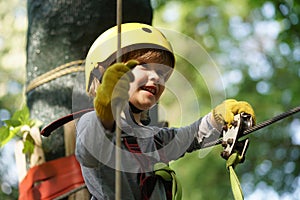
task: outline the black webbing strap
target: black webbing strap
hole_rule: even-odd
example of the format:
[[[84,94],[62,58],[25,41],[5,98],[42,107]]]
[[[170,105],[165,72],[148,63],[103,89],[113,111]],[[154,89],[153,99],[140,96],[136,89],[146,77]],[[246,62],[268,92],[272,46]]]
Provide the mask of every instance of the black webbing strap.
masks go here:
[[[42,129],[40,134],[46,137],[48,137],[53,131],[67,123],[75,119],[79,118],[86,113],[90,112],[94,110],[93,108],[89,108],[89,109],[80,110],[80,111],[72,113],[56,120],[53,122],[49,124]]]

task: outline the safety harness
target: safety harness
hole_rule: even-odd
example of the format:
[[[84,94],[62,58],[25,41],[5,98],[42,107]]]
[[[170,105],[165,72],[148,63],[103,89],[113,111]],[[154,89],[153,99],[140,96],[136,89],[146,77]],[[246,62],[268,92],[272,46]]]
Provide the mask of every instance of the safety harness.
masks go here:
[[[29,169],[25,177],[19,184],[19,199],[34,200],[44,200],[61,199],[68,196],[73,193],[86,187],[81,171],[80,165],[76,159],[75,154],[70,156],[64,157],[49,161],[39,165],[33,167]],[[85,109],[71,114],[61,118],[53,122],[48,125],[41,131],[41,135],[48,137],[52,132],[61,126],[75,119],[80,117],[84,114],[93,110],[94,109]]]
[[[69,156],[61,158],[55,160],[49,161],[40,165],[30,168],[24,179],[20,182],[19,187],[19,199],[34,200],[51,200],[56,198],[60,199],[64,196],[68,196],[68,195],[85,187],[85,183],[81,173],[80,167],[74,155]]]
[[[153,172],[151,176],[145,174],[147,173],[142,173],[138,174],[138,177],[141,194],[143,200],[149,200],[156,184],[159,178],[163,182],[166,193],[167,200],[180,200],[182,195],[181,186],[179,182],[176,178],[175,172],[164,162],[157,162],[153,167]],[[133,154],[136,159],[141,165],[144,169],[145,162],[142,162],[141,159],[147,159],[149,164],[150,162],[147,157],[143,155],[143,154],[138,144],[136,137],[130,136],[125,136],[127,137],[122,137],[122,141],[125,146],[129,152],[133,153]],[[154,136],[155,145],[158,150],[162,148],[160,140],[157,136]],[[167,161],[164,155],[158,151],[163,161]]]
[[[173,170],[166,164],[167,162],[166,156],[161,152],[163,151],[158,151],[161,159],[164,162],[159,162],[154,165],[152,174],[150,176],[145,173],[139,173],[138,177],[141,194],[143,200],[149,200],[156,184],[159,178],[163,183],[165,188],[166,194],[166,198],[169,200],[180,200],[182,195],[182,191],[181,186],[179,182],[176,178],[174,170]],[[122,142],[128,151],[132,153],[135,159],[140,163],[143,168],[147,168],[147,163],[150,164],[149,158],[143,154],[137,141],[137,138],[132,136],[122,136]],[[74,155],[70,157],[71,158],[66,157],[45,163],[42,165],[36,167],[36,169],[31,168],[27,176],[30,177],[37,171],[43,172],[45,169],[49,169],[49,166],[54,166],[66,163],[64,159],[70,159],[74,165],[73,164],[74,170],[71,165],[66,171],[77,171],[72,176],[80,177],[83,185],[84,183],[80,169],[80,167]],[[61,174],[58,166],[56,171],[56,167],[53,172],[57,175],[52,174],[48,174],[47,178],[43,178],[42,176],[38,176],[34,179],[35,178],[25,178],[23,182],[19,185],[22,189],[20,189],[20,193],[28,193],[27,197],[28,196],[33,195],[35,189],[30,189],[35,185],[36,181],[52,181],[48,177],[54,176],[57,182],[67,182],[60,179],[64,179],[64,177],[58,175]],[[84,114],[93,110],[92,108],[76,112],[61,118],[51,123],[45,127],[41,130],[41,135],[48,137],[53,131],[64,124],[69,122],[74,119],[79,118]],[[159,150],[163,147],[162,142],[160,138],[154,135],[155,146]],[[60,194],[53,190],[51,189],[51,197],[54,197],[54,195],[59,196]],[[52,188],[56,186],[52,186],[52,185],[48,188]],[[61,192],[61,194],[65,193],[67,191]],[[41,190],[39,188],[35,190]],[[147,162],[142,162],[146,160]],[[69,165],[64,165],[64,167]]]
[[[38,199],[48,200],[71,192],[79,188],[84,187],[84,182],[81,174],[80,167],[74,156],[69,156],[45,163],[41,165],[31,168],[26,176],[19,186],[20,192],[19,199],[27,199],[31,200]],[[162,162],[158,162],[153,167],[153,176],[147,176],[143,173],[139,174],[139,182],[143,200],[148,200],[151,196],[157,179],[162,179],[166,190],[166,195],[168,200],[172,199],[177,200],[181,199],[182,193],[180,184],[176,178],[175,173],[168,165]],[[236,148],[239,146],[233,146],[228,143],[232,136],[231,134],[227,137],[228,132],[222,136],[224,137],[217,140],[206,144],[201,148],[205,148],[220,144],[224,147],[224,155],[227,161],[226,166],[229,172],[231,185],[233,194],[236,200],[242,200],[243,196],[239,181],[234,171],[237,164],[243,162],[248,140],[236,140],[237,145],[241,145],[242,149]],[[232,129],[235,134],[234,138],[242,138],[251,133],[280,120],[300,111],[300,106],[290,110],[271,119],[244,130],[238,130]],[[41,135],[45,136],[49,136],[51,132],[66,123],[80,117],[84,114],[93,110],[93,108],[90,109],[82,110],[64,117],[48,125],[41,131]],[[128,136],[121,139],[126,148],[134,155],[136,159],[143,154],[138,144],[136,137]],[[162,143],[158,137],[154,136],[155,145],[158,150],[162,148]],[[159,154],[163,161],[165,159],[164,155]],[[67,162],[71,164],[63,165]],[[241,116],[246,118],[249,116]],[[244,127],[243,126],[235,126],[237,127]]]

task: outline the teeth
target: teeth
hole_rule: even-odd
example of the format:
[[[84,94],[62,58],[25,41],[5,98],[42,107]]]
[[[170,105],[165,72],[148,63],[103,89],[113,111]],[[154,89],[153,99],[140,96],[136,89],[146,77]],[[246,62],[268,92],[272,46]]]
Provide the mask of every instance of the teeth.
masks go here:
[[[142,89],[147,91],[153,94],[157,93],[156,92],[156,89],[151,87],[144,87],[146,86],[142,87]]]

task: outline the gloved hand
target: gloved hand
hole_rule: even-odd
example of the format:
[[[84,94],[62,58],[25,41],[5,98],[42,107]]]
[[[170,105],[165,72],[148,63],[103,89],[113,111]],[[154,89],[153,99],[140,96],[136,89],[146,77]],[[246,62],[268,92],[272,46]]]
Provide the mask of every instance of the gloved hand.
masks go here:
[[[226,126],[229,128],[231,127],[234,117],[234,115],[239,114],[243,112],[251,115],[253,120],[253,125],[255,125],[255,114],[253,109],[250,104],[244,101],[237,101],[233,99],[229,99],[227,100],[226,100],[222,103],[214,108],[212,112],[213,119],[214,119],[216,123],[222,125],[222,126]]]
[[[94,105],[97,115],[101,120],[110,121],[114,121],[113,113],[115,108],[112,108],[111,103],[115,104],[121,101],[128,101],[129,97],[128,90],[129,92],[129,83],[134,80],[133,74],[129,71],[137,65],[139,61],[131,60],[126,63],[127,64],[121,63],[116,63],[109,67],[108,67],[103,76],[101,85],[98,86],[95,99],[94,100]]]

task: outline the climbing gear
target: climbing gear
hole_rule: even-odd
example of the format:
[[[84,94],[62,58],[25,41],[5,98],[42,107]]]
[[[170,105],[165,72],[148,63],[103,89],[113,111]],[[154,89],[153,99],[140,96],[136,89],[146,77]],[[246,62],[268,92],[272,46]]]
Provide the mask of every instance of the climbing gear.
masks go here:
[[[154,170],[155,176],[147,176],[143,173],[139,174],[140,178],[140,184],[141,182],[140,188],[143,195],[144,193],[144,199],[150,198],[152,192],[154,188],[156,180],[159,175],[164,181],[164,185],[166,189],[166,194],[168,200],[174,199],[180,199],[182,192],[181,186],[178,180],[179,179],[173,180],[175,176],[175,172],[169,168],[166,164],[158,164],[154,166]],[[91,108],[72,113],[55,121],[44,127],[41,131],[41,135],[46,136],[46,137],[50,136],[52,132],[61,126],[75,119],[79,118],[86,113],[94,110]],[[134,154],[138,162],[142,164],[140,165],[145,168],[147,167],[141,160],[142,153],[140,148],[137,142],[137,138],[132,136],[127,136],[122,138],[122,142],[128,150]],[[155,145],[158,150],[162,148],[162,141],[158,137],[154,136]],[[162,162],[167,162],[166,156],[159,151]],[[27,187],[24,191],[28,190],[28,183],[23,188]],[[57,161],[57,163],[61,163],[62,159],[60,157],[60,161]],[[165,173],[170,173],[169,176]],[[143,157],[142,159],[148,159]]]
[[[233,99],[227,99],[219,105],[214,108],[212,112],[213,114],[214,120],[219,124],[223,126],[225,125],[229,128],[232,124],[233,119],[234,121],[234,115],[238,114],[243,112],[251,115],[253,120],[254,125],[255,123],[255,114],[250,104],[244,101],[237,101]]]
[[[150,199],[152,193],[156,182],[159,177],[163,180],[164,185],[166,192],[166,196],[168,200],[180,200],[182,196],[182,189],[179,181],[176,177],[175,173],[165,162],[167,162],[164,155],[160,152],[160,157],[164,162],[160,162],[156,163],[153,167],[153,176],[146,176],[145,173],[139,174],[140,178],[140,187],[143,200]],[[136,160],[140,163],[142,167],[146,168],[148,164],[145,160],[147,161],[147,157],[143,155],[139,146],[137,142],[137,138],[132,136],[127,136],[122,138],[123,143],[128,150],[135,156]],[[154,136],[154,139],[157,150],[158,149],[162,148],[161,142],[158,137]]]
[[[233,125],[227,129],[222,130],[223,135],[222,142],[222,146],[224,149],[221,154],[222,157],[227,160],[232,153],[234,153],[234,151],[238,151],[239,154],[243,157],[244,157],[246,151],[249,143],[249,139],[245,139],[241,141],[238,141],[238,140],[243,132],[245,130],[251,127],[253,124],[252,116],[249,114],[245,113],[241,113],[234,116]]]
[[[19,185],[19,199],[34,200],[38,199],[43,200],[49,200],[61,197],[79,190],[85,186],[84,180],[82,176],[80,167],[74,155],[65,157],[50,161],[33,167],[29,169],[28,173]]]
[[[117,103],[123,103],[128,102],[129,96],[128,92],[129,90],[129,83],[133,80],[133,76],[130,70],[136,66],[139,63],[133,59],[125,64],[121,63],[116,63],[109,67],[104,74],[102,80],[102,84],[98,86],[95,99],[94,100],[94,105],[97,115],[101,120],[114,121],[113,111],[112,102],[116,107]]]
[[[227,160],[226,163],[226,167],[229,171],[231,186],[232,190],[235,200],[242,200],[244,199],[242,190],[240,184],[239,180],[234,170],[236,165],[243,162],[245,158],[245,154],[249,143],[249,139],[243,139],[249,134],[264,127],[265,127],[282,119],[300,111],[300,105],[288,111],[278,115],[255,126],[252,126],[253,124],[252,116],[248,114],[243,113],[234,116],[233,126],[227,130],[223,130],[223,134],[221,139],[221,143],[224,149],[221,154],[222,157]]]
[[[86,87],[86,91],[88,91],[91,81],[90,79],[92,71],[97,68],[99,63],[103,62],[113,55],[117,53],[117,42],[118,36],[122,36],[120,45],[122,51],[122,55],[131,51],[135,50],[148,48],[164,50],[170,52],[173,57],[172,59],[174,60],[173,50],[169,42],[161,32],[157,29],[149,25],[138,23],[126,23],[121,25],[122,33],[118,34],[117,30],[117,26],[111,28],[106,31],[98,37],[91,47],[86,58],[85,67]]]
[[[84,180],[82,176],[81,169],[79,164],[74,155],[70,156],[64,157],[49,161],[33,167],[29,169],[25,177],[19,184],[19,200],[23,199],[34,200],[39,199],[43,200],[60,199],[64,198],[77,191],[82,189],[86,187]],[[40,134],[47,137],[55,130],[65,124],[71,121],[80,117],[84,114],[93,110],[94,109],[86,109],[68,115],[57,120],[51,123],[45,127],[41,130]]]
[[[234,119],[231,127],[223,130],[222,141],[221,143],[224,149],[221,154],[222,157],[227,160],[226,163],[226,167],[229,171],[232,190],[235,200],[243,200],[243,195],[238,178],[234,170],[236,165],[243,162],[245,158],[245,154],[249,143],[249,139],[243,139],[250,133],[256,130],[260,129],[288,116],[295,113],[300,111],[300,107],[297,107],[289,111],[281,114],[271,119],[259,124],[256,126],[252,126],[253,124],[252,116],[248,114],[244,113],[239,114],[234,116]]]
[[[226,130],[224,130],[222,137],[212,142],[206,144],[201,148],[205,148],[220,144],[222,144],[225,150],[220,154],[227,158],[226,166],[229,171],[231,181],[232,189],[235,199],[239,199],[242,195],[242,191],[240,188],[238,178],[234,171],[234,167],[239,163],[243,162],[245,158],[245,153],[247,149],[249,143],[249,139],[242,140],[247,135],[255,131],[263,128],[300,111],[300,105],[288,111],[278,115],[270,119],[253,126],[253,120],[251,119],[251,115],[244,113],[239,114],[234,117],[234,121],[233,126]],[[71,114],[59,119],[45,127],[41,132],[42,135],[48,137],[51,133],[53,131],[64,124],[72,120],[80,117],[84,114],[93,110],[92,108],[90,109],[82,110]],[[131,141],[130,142],[127,138],[127,142],[125,142],[123,137],[123,142],[128,149],[132,152],[137,153],[141,152],[139,146],[137,145],[136,138]],[[155,136],[155,143],[158,149],[160,149],[159,145],[161,142]],[[234,137],[232,142],[230,140]],[[235,144],[233,143],[235,140]],[[230,133],[227,135],[225,134]]]
[[[181,200],[182,196],[182,189],[179,181],[176,177],[175,171],[170,168],[167,164],[161,162],[154,164],[154,172],[156,176],[160,176],[163,180],[168,181],[172,181],[172,200]]]
[[[242,113],[234,116],[232,126],[227,129],[224,129],[223,132],[222,145],[224,149],[221,154],[222,157],[227,160],[226,163],[226,167],[229,171],[231,186],[232,190],[235,200],[243,200],[243,195],[237,175],[234,171],[234,167],[239,163],[243,162],[245,159],[245,154],[249,143],[249,139],[245,139],[241,141],[237,141],[243,132],[245,130],[251,127],[253,124],[252,116],[250,114]]]
[[[263,128],[272,124],[278,121],[288,117],[298,112],[300,112],[300,106],[296,106],[298,107],[293,108],[288,111],[282,113],[272,118],[262,122],[254,126],[250,127],[239,134],[239,140],[243,139],[245,137],[251,133],[252,133]],[[217,145],[222,144],[223,139],[222,137],[210,142],[208,142],[206,143],[201,146],[201,148],[206,148]]]

